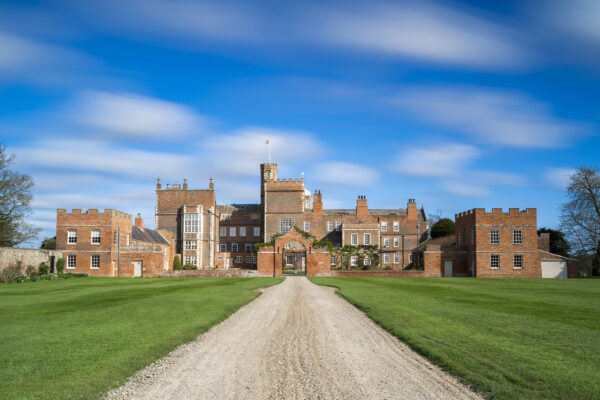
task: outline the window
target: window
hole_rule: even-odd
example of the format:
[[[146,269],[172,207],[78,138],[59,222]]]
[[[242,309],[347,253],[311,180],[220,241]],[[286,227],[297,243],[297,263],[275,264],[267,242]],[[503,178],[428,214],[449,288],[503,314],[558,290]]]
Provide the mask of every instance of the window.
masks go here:
[[[334,222],[332,221],[328,221],[327,224],[327,231],[333,231],[334,229]]]
[[[384,254],[384,263],[390,263],[390,255],[391,254],[388,253]]]
[[[238,252],[238,244],[236,243],[232,243],[231,246],[231,252]]]
[[[286,258],[286,265],[293,265],[293,256],[291,255],[287,255]]]
[[[389,238],[384,238],[384,246],[382,247],[386,248],[384,247],[389,247]]]
[[[494,229],[490,231],[490,244],[499,244],[499,231],[495,229]]]
[[[246,227],[242,227],[244,226],[240,227],[239,231],[239,235],[243,237],[247,236],[246,235]]]
[[[364,264],[365,266],[369,266],[371,265],[371,261],[369,257],[365,257],[364,260]]]
[[[400,240],[398,239],[400,238],[395,237],[394,240],[394,247],[399,247]]]
[[[412,263],[413,261],[413,255],[411,252],[408,256],[409,258],[409,263]]]
[[[130,234],[127,234],[126,237],[126,245],[129,246],[130,244]]]
[[[225,237],[227,234],[227,227],[221,227],[219,228],[220,236],[221,237]]]
[[[358,264],[358,260],[357,256],[352,256],[350,262],[351,260],[351,266],[357,266]]]
[[[184,233],[194,233],[199,232],[198,225],[199,219],[199,215],[197,214],[185,214],[184,217]]]
[[[522,255],[518,254],[520,255],[514,255],[513,258],[513,268],[516,269],[522,269],[523,267],[523,262]]]
[[[76,267],[76,255],[68,255],[67,258],[67,269],[75,269]]]
[[[394,263],[397,264],[400,262],[400,257],[399,253],[394,253]]]
[[[257,214],[252,214],[251,216],[251,220],[257,220],[259,219],[259,215]]]
[[[197,260],[196,256],[185,256],[184,259],[184,264],[192,264],[196,266],[197,264]]]
[[[293,243],[289,242],[285,244],[284,243],[284,248],[286,249],[290,249],[292,248],[292,244]]]
[[[231,237],[235,237],[236,235],[236,227],[230,227],[229,230],[229,236]]]
[[[305,221],[304,224],[304,231],[309,232],[310,232],[310,221]]]
[[[253,247],[251,243],[246,243],[245,246],[245,252],[247,253],[251,253],[252,251],[252,247]]]
[[[399,221],[394,221],[393,224],[393,231],[398,232],[399,230]]]
[[[237,256],[235,262],[238,263],[238,264],[243,262],[243,256]]]
[[[471,243],[474,247],[475,243],[475,230],[472,230],[471,233]]]
[[[94,244],[100,244],[100,230],[92,230],[91,233],[91,243]]]
[[[499,269],[499,255],[492,254],[491,256],[490,254],[490,265],[491,269]]]
[[[113,236],[113,244],[117,245],[115,244],[117,244],[118,232],[116,231],[114,231]]]
[[[226,252],[227,250],[227,244],[225,243],[221,243],[220,246],[220,252]]]
[[[260,227],[254,227],[253,230],[253,235],[256,237],[260,236]]]
[[[340,221],[336,221],[336,225],[335,223],[336,229],[338,231],[340,231],[342,227],[342,222]]]
[[[283,234],[284,234],[290,231],[291,229],[291,219],[287,218],[285,219],[280,219],[280,233]]]
[[[221,216],[221,220],[225,221],[230,220],[231,215],[229,214],[222,214]]]
[[[351,234],[351,245],[358,245],[358,235],[356,234]]]
[[[513,233],[513,244],[522,244],[522,231],[520,230],[514,230]]]
[[[246,263],[250,263],[251,261],[251,257],[250,256],[246,256]]]
[[[336,257],[337,256],[333,255],[331,257],[331,265],[336,265]]]
[[[67,243],[70,244],[76,244],[77,242],[77,231],[75,230],[69,230],[68,233],[68,238]]]
[[[387,221],[382,221],[381,224],[381,231],[385,232],[386,230],[387,232]]]
[[[93,269],[99,269],[100,267],[100,256],[98,255],[92,255],[91,257],[90,268]]]
[[[370,239],[370,234],[364,234],[364,245],[369,245],[371,244]]]
[[[252,263],[256,263],[257,261],[257,257],[256,255],[252,255],[251,257]]]
[[[196,250],[197,248],[197,242],[195,241],[185,241],[185,249],[188,250]]]

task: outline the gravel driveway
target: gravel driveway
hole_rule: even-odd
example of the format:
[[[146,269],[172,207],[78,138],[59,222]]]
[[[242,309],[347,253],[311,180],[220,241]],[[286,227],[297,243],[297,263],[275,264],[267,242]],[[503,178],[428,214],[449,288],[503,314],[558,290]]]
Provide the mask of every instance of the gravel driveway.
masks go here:
[[[125,385],[108,393],[108,399],[397,399],[474,399],[480,397],[420,356],[379,327],[361,312],[336,295],[333,289],[314,285],[304,277],[288,277],[281,284],[265,289],[260,297],[241,309],[225,321],[193,341],[178,348],[169,355],[134,375]]]

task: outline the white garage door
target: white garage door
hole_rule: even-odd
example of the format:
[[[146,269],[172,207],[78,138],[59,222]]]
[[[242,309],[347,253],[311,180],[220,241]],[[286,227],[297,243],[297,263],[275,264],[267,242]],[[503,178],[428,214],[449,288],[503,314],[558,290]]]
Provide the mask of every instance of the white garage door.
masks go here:
[[[568,278],[567,266],[567,262],[560,260],[553,260],[551,261],[542,261],[541,265],[542,269],[542,278]]]

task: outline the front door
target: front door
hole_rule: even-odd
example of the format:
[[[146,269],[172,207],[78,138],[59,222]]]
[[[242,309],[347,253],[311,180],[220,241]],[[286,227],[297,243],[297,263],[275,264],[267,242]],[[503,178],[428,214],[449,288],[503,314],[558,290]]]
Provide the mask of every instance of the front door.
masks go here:
[[[142,261],[135,261],[133,262],[134,268],[134,277],[141,277],[142,275]]]
[[[449,260],[444,262],[444,276],[447,277],[452,277],[453,275],[453,261],[451,260]]]

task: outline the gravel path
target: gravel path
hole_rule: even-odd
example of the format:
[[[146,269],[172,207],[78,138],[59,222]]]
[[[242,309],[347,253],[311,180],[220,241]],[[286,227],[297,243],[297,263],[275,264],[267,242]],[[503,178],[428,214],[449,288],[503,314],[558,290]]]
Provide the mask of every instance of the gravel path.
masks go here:
[[[288,277],[281,284],[265,289],[260,297],[241,309],[229,318],[192,342],[179,347],[167,356],[134,375],[125,385],[108,393],[108,399],[479,399],[480,397],[420,356],[379,327],[361,312],[335,294],[333,289],[314,285],[304,277]]]

